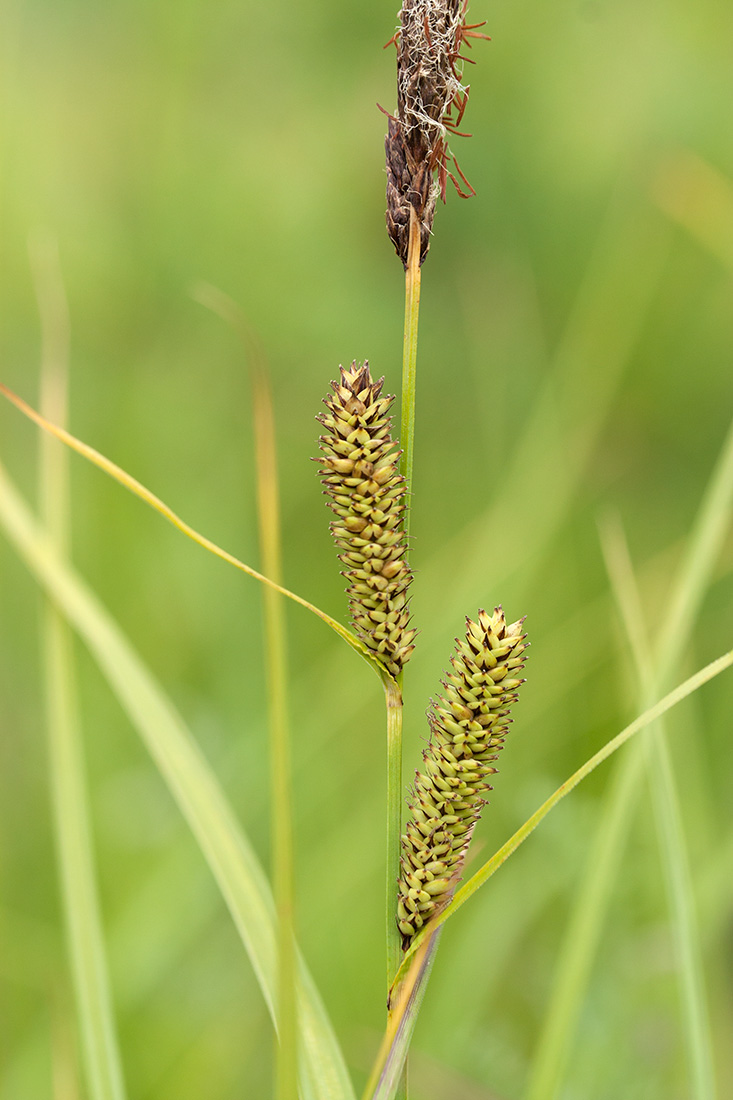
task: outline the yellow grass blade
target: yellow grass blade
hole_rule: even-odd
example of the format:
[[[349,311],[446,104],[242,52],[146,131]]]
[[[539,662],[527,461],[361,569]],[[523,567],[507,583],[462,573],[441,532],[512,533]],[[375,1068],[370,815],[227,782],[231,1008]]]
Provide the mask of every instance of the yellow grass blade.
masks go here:
[[[432,967],[440,936],[439,930],[424,941],[415,952],[410,963],[398,985],[394,987],[386,1031],[366,1088],[362,1100],[392,1100],[407,1088],[404,1073],[409,1047]]]
[[[28,418],[103,471],[157,511],[175,527],[193,541],[219,558],[309,610],[327,624],[354,650],[370,664],[383,681],[392,679],[390,674],[353,633],[313,604],[260,573],[231,554],[197,531],[179,517],[169,506],[131,475],[95,449],[81,441],[62,428],[46,419],[1,382],[0,392]]]

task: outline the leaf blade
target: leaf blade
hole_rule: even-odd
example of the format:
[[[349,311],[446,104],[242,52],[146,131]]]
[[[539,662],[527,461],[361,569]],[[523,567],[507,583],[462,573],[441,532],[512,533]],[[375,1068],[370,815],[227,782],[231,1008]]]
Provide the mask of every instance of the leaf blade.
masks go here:
[[[81,724],[78,711],[72,640],[67,623],[48,599],[39,624],[45,686],[49,776],[64,925],[81,1042],[84,1071],[91,1100],[125,1100],[126,1094],[111,988],[97,880]],[[33,239],[30,250],[42,330],[41,406],[60,421],[65,420],[68,386],[68,313],[57,249],[51,239]],[[52,438],[40,437],[40,496],[44,518],[55,545],[62,551],[69,539],[69,497],[67,453]]]
[[[187,523],[155,494],[121,467],[95,449],[44,417],[1,382],[0,393],[4,396],[29,419],[97,467],[155,510],[192,541],[235,568],[310,611],[324,622],[373,668],[382,681],[392,680],[391,674],[353,633],[318,607],[259,572],[216,544]]]
[[[403,979],[406,966],[427,937],[444,924],[484,884],[528,837],[550,811],[596,768],[634,736],[702,686],[733,665],[733,649],[711,662],[670,692],[626,727],[580,767],[543,803],[505,843],[456,893],[451,903],[418,934],[406,955],[396,981]]]
[[[688,849],[677,788],[663,720],[659,719],[644,733],[645,760],[655,813],[673,937],[676,944],[683,1020],[690,1071],[691,1094],[697,1100],[714,1100],[717,1093],[710,1022],[707,1006],[706,986],[695,906]],[[637,673],[637,690],[642,701],[653,693],[656,681],[655,669],[648,649],[640,595],[624,532],[620,524],[602,529],[602,543],[611,585]],[[694,595],[695,585],[690,583]]]
[[[579,895],[570,917],[559,955],[557,976],[533,1064],[526,1100],[538,1100],[554,1093],[559,1084],[593,960],[599,941],[602,916],[620,860],[628,829],[631,811],[638,797],[643,773],[641,752],[635,751],[620,766],[604,805],[601,819],[591,845]],[[733,497],[733,423],[708,484],[673,587],[659,635],[654,671],[656,687],[661,688],[666,684],[681,655],[709,580],[714,563],[720,553],[730,521],[730,508]],[[695,1060],[700,1067],[708,1059],[697,1050]]]
[[[262,869],[217,780],[177,712],[100,602],[56,552],[34,521],[27,507],[0,465],[0,523],[21,557],[86,643],[154,759],[198,841],[221,890],[248,953],[268,1008],[273,1016],[276,959],[272,894]],[[301,1088],[307,1100],[355,1100],[344,1061],[322,1003],[300,960],[300,994],[306,1006],[308,1023],[300,1073]]]

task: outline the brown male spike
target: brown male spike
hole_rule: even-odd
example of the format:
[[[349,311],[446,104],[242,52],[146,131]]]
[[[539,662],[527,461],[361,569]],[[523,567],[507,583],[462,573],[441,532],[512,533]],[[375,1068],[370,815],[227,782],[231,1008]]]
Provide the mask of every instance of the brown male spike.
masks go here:
[[[420,231],[420,264],[428,252],[437,196],[445,201],[447,180],[451,180],[462,198],[475,193],[458,166],[448,147],[448,132],[458,134],[470,90],[461,83],[463,61],[470,61],[459,51],[474,38],[488,38],[476,30],[481,24],[466,23],[467,0],[403,0],[399,28],[392,40],[397,48],[398,90],[397,118],[390,116],[386,141],[387,187],[387,222],[388,232],[405,267],[408,263],[410,210],[414,209]],[[461,181],[468,187],[465,192],[449,168],[451,159]]]

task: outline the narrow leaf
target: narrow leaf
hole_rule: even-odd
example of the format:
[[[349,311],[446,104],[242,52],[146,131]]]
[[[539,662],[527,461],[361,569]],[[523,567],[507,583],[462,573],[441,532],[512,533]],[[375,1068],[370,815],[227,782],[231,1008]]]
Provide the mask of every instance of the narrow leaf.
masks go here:
[[[400,1088],[405,1088],[403,1074],[413,1034],[440,938],[440,931],[436,931],[416,950],[403,978],[393,988],[387,1028],[362,1100],[393,1100]]]
[[[72,644],[69,628],[56,608],[48,601],[41,622],[41,640],[44,659],[50,782],[65,928],[87,1086],[91,1100],[125,1100],[125,1089],[113,1008],[97,882],[81,729],[78,714]],[[68,376],[68,313],[57,253],[53,242],[39,239],[32,242],[31,257],[42,329],[41,402],[48,414],[63,421],[67,404]],[[69,504],[67,454],[51,437],[42,436],[40,452],[40,494],[44,517],[56,547],[62,552],[69,538]]]
[[[556,1093],[569,1052],[572,1035],[578,1019],[594,956],[597,951],[603,917],[625,845],[633,809],[640,792],[643,756],[636,750],[622,761],[604,803],[595,836],[591,843],[576,902],[568,920],[567,930],[560,948],[555,983],[533,1062],[526,1100],[545,1100]],[[656,688],[660,691],[667,685],[688,641],[694,620],[730,523],[730,511],[733,494],[733,424],[705,492],[668,604],[660,632],[655,665]]]
[[[671,930],[677,951],[685,1034],[690,1070],[690,1092],[694,1100],[713,1100],[717,1094],[710,1024],[705,986],[705,979],[687,846],[677,788],[663,723],[660,719],[648,728],[644,735],[648,778],[652,794],[669,905]],[[620,523],[602,528],[602,542],[613,593],[625,628],[626,638],[638,677],[638,692],[641,699],[648,699],[654,690],[656,679],[645,630],[640,596],[623,529]]]
[[[211,553],[284,596],[304,607],[324,621],[353,649],[370,664],[381,680],[391,679],[390,674],[354,634],[337,621],[302,597],[290,591],[246,564],[198,532],[184,521],[163,501],[123,469],[96,450],[45,418],[0,382],[0,392],[28,418],[103,471],[157,511],[175,527],[193,541]]]
[[[272,835],[272,876],[277,917],[278,995],[277,1000],[279,1026],[275,1049],[275,1100],[297,1100],[297,1011],[295,969],[296,965],[294,919],[295,899],[292,808],[292,775],[288,697],[287,642],[284,608],[281,594],[266,586],[263,590],[263,636],[267,689]],[[250,377],[254,434],[258,524],[261,566],[273,581],[280,584],[282,553],[275,423],[268,364],[261,346],[235,302],[216,288],[203,284],[197,297],[231,325],[243,344]]]
[[[729,269],[733,271],[733,181],[721,173],[708,162],[689,150],[682,150],[672,155],[663,163],[652,184],[652,196],[668,216],[687,230],[694,239],[722,261]]]
[[[275,1016],[276,960],[273,899],[266,877],[216,778],[177,711],[108,613],[71,567],[61,559],[0,466],[0,523],[21,557],[87,645],[154,760],[197,839],[228,906],[244,944],[271,1014]],[[299,1082],[304,1100],[353,1100],[354,1095],[341,1053],[321,1001],[303,962],[299,959],[299,997],[303,1043]]]
[[[427,937],[443,924],[476,893],[527,838],[551,810],[597,767],[640,731],[733,664],[733,649],[706,666],[672,691],[645,712],[607,743],[560,786],[513,835],[457,892],[454,898],[444,911],[431,921],[416,938],[407,953],[397,977],[399,982],[403,977],[410,959]]]

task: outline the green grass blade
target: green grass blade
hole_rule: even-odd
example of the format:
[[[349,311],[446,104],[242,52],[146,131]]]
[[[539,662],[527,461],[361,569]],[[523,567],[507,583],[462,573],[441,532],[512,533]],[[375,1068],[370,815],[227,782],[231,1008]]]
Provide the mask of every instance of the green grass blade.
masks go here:
[[[242,312],[230,297],[209,283],[200,283],[192,289],[193,298],[220,316],[236,331],[246,350],[253,375],[254,421],[258,459],[258,491],[259,513],[265,520],[261,531],[262,561],[266,574],[279,582],[279,535],[270,498],[276,497],[274,435],[265,361],[260,345]],[[391,677],[384,677],[387,724],[387,823],[386,902],[387,990],[391,985],[401,961],[401,939],[395,918],[396,885],[399,875],[403,788],[402,783],[402,698],[400,688]],[[406,272],[406,289],[401,436],[403,447],[401,470],[409,484],[411,480],[414,433],[415,379],[420,289],[419,238],[417,223],[412,219],[410,258]],[[273,835],[284,832],[278,822],[283,822],[288,801],[281,783],[288,767],[289,753],[280,733],[273,738],[273,802],[282,808],[275,813]],[[266,618],[271,621],[268,632],[275,638],[280,628],[274,618],[277,593],[266,592]],[[409,529],[409,494],[404,515],[405,531]],[[279,704],[273,699],[270,713],[278,716]],[[285,898],[283,909],[292,908],[292,900]],[[285,880],[283,876],[275,875],[275,882]],[[272,667],[277,677],[276,660]]]
[[[696,1100],[715,1100],[717,1093],[704,973],[687,846],[676,784],[662,720],[650,726],[645,735],[646,763],[656,817],[672,927],[680,971],[681,995],[691,1080],[691,1096]],[[619,524],[602,528],[602,542],[610,580],[639,679],[638,687],[641,700],[648,700],[655,690],[655,675],[646,638],[640,597],[623,530]]]
[[[708,682],[733,665],[733,649],[697,672],[647,710],[609,741],[566,780],[524,823],[513,835],[457,892],[450,904],[416,936],[403,962],[396,980],[401,981],[412,957],[430,935],[443,924],[476,893],[529,836],[548,813],[596,768],[638,733]]]
[[[402,675],[397,690],[385,680],[385,694],[387,714],[387,786],[386,939],[388,982],[389,989],[399,967],[401,956],[401,939],[396,924],[396,882],[398,877],[401,851],[403,789],[402,784]],[[413,459],[414,451],[418,337],[421,282],[420,251],[420,226],[415,211],[411,206],[407,263],[405,271],[405,304],[400,432],[401,449],[400,470],[408,487],[403,516],[404,537],[409,540],[413,486]],[[403,1062],[402,1076],[394,1094],[397,1100],[407,1100],[407,1069]]]
[[[664,162],[653,183],[652,194],[661,209],[673,220],[685,228],[693,238],[733,272],[733,181],[693,152],[683,149]]]
[[[267,678],[272,816],[274,894],[277,917],[278,963],[278,1007],[279,1033],[277,1046],[275,1095],[278,1100],[297,1100],[297,1015],[295,970],[296,964],[294,921],[295,900],[292,807],[292,782],[285,614],[282,595],[266,585],[263,591],[266,670]],[[281,546],[275,434],[270,386],[264,361],[252,363],[253,408],[256,448],[258,514],[262,566],[265,572],[279,583],[281,579]]]
[[[391,987],[401,962],[402,954],[401,936],[396,920],[397,891],[400,869],[402,822],[402,801],[404,794],[402,779],[402,747],[403,701],[400,689],[387,685],[385,692],[387,739],[387,829],[386,876],[386,934],[387,956],[387,990]]]
[[[666,685],[683,652],[698,609],[709,583],[712,570],[721,553],[727,533],[731,527],[731,512],[733,508],[733,421],[729,430],[705,493],[688,542],[687,548],[668,602],[668,612],[662,626],[658,643],[655,673],[657,684]]]
[[[528,1100],[539,1100],[554,1096],[567,1058],[573,1032],[599,940],[604,909],[598,898],[608,898],[628,830],[616,824],[624,810],[635,803],[639,793],[642,771],[640,758],[637,766],[625,761],[621,775],[606,800],[582,880],[581,890],[561,948],[555,985],[538,1044],[527,1093]],[[733,429],[732,425],[705,493],[668,605],[668,612],[661,629],[655,673],[656,684],[662,686],[668,682],[687,642],[697,609],[705,592],[713,566],[720,553],[730,521],[730,511],[733,500]],[[615,850],[602,835],[607,830],[620,850]]]
[[[405,1072],[409,1048],[434,961],[440,937],[440,930],[423,942],[421,948],[413,955],[411,963],[398,987],[393,990],[387,1029],[364,1093],[363,1100],[395,1100],[407,1087]]]
[[[0,392],[29,419],[114,479],[168,520],[171,524],[197,544],[217,557],[315,614],[333,630],[372,667],[383,681],[391,680],[390,674],[365,645],[349,630],[313,604],[262,574],[223,549],[182,520],[167,504],[115,463],[62,428],[46,419],[0,382]]]
[[[265,875],[218,782],[176,710],[114,622],[76,573],[59,557],[0,466],[0,521],[7,535],[28,567],[87,645],[157,765],[199,843],[225,899],[244,944],[269,1009],[274,1016],[276,977],[276,956],[273,900]],[[299,989],[303,1043],[300,1079],[301,1093],[308,1100],[353,1100],[354,1095],[342,1055],[320,1000],[301,960],[299,964]]]
[[[656,726],[650,732],[652,737],[654,782],[652,787],[661,837],[665,874],[673,919],[673,928],[680,969],[681,993],[691,1078],[691,1096],[697,1100],[715,1100],[718,1094],[715,1072],[712,1035],[702,953],[689,858],[678,793],[668,747],[663,728]]]
[[[297,1100],[297,1014],[295,968],[296,963],[294,921],[295,906],[292,808],[292,775],[288,697],[286,626],[281,593],[266,585],[263,591],[264,619],[264,647],[267,689],[272,835],[272,873],[277,920],[278,958],[278,1033],[275,1052],[275,1095],[278,1100]],[[194,297],[228,323],[238,336],[243,346],[249,370],[252,396],[252,415],[255,443],[256,491],[261,564],[265,574],[279,585],[282,579],[281,531],[275,424],[268,364],[261,344],[234,300],[213,285],[203,283],[194,288]]]
[[[389,991],[399,969],[402,957],[401,937],[396,921],[397,883],[399,878],[401,851],[403,786],[402,781],[402,750],[403,704],[401,690],[386,684],[385,697],[387,724],[387,786],[386,919],[387,987]],[[407,1078],[407,1052],[414,1027],[414,1022],[406,1038],[399,1076],[393,1092],[394,1100],[407,1100],[408,1089]],[[415,1020],[423,997],[421,993],[414,1010]],[[390,1065],[396,1064],[392,1057]]]
[[[551,997],[533,1060],[525,1095],[528,1100],[546,1100],[557,1095],[570,1054],[570,1038],[575,1032],[588,982],[591,961],[596,953],[600,932],[630,827],[643,774],[643,754],[631,750],[622,760],[613,774],[609,790],[603,800],[600,817],[588,855],[581,888],[582,903],[573,907],[561,945]]]
[[[44,616],[44,634],[50,762],[55,835],[58,854],[63,907],[87,1084],[91,1100],[124,1100],[125,1092],[110,989],[103,932],[97,893],[87,794],[71,663],[71,648],[66,625],[56,611],[50,610]]]
[[[65,927],[87,1086],[91,1100],[124,1100],[126,1094],[113,1008],[98,893],[81,731],[78,714],[72,644],[69,628],[56,608],[49,601],[42,615],[41,630],[45,682],[51,793]],[[63,423],[67,405],[68,353],[68,317],[57,253],[51,242],[37,241],[31,251],[42,330],[41,403],[45,413]],[[68,541],[69,494],[66,452],[55,440],[43,435],[40,450],[40,493],[43,515],[55,545],[63,552]]]
[[[426,583],[442,595],[436,611],[451,622],[456,607],[475,602],[475,586],[486,574],[486,560],[491,560],[492,590],[496,593],[506,577],[521,572],[525,585],[528,570],[543,561],[542,552],[551,541],[569,511],[643,327],[659,281],[670,238],[669,226],[648,217],[648,207],[628,202],[628,194],[622,190],[613,198],[560,340],[520,436],[509,457],[492,503],[475,522],[456,533],[424,568]],[[495,536],[496,529],[511,530],[514,537],[503,545]],[[458,559],[463,565],[458,571],[453,566]]]

